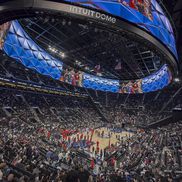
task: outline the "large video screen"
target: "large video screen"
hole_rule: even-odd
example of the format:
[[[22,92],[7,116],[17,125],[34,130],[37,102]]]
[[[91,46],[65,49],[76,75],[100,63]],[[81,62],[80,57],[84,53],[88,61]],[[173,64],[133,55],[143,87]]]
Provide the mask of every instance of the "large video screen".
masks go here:
[[[4,41],[3,48],[7,55],[21,63],[28,68],[36,70],[39,73],[45,75],[50,76],[55,79],[59,80],[61,75],[63,63],[49,54],[35,43],[23,29],[17,20],[11,22],[11,25],[7,33],[6,37]]]
[[[86,7],[92,8],[98,10],[104,11],[113,15],[131,22],[144,29],[157,38],[164,44],[168,47],[168,49],[172,52],[174,56],[178,59],[177,51],[176,50],[176,45],[173,30],[171,25],[168,19],[160,6],[156,0],[64,0],[64,1],[73,3]]]
[[[81,71],[79,71],[71,67],[64,64],[63,67],[62,73],[60,79],[61,81],[65,82],[74,86],[82,87],[83,79],[83,72]]]
[[[151,0],[118,0],[119,3],[120,1],[123,5],[128,6],[131,8],[135,9],[136,10],[145,16],[152,21],[153,20],[152,9],[152,5]]]
[[[123,82],[120,83],[119,93],[129,93],[133,94],[138,93],[143,93],[142,86],[142,81],[140,78],[139,80],[135,80],[131,81]]]
[[[1,51],[4,45],[4,40],[6,36],[8,30],[9,30],[11,22],[6,22],[8,23],[5,23],[1,25],[0,26],[0,49]]]

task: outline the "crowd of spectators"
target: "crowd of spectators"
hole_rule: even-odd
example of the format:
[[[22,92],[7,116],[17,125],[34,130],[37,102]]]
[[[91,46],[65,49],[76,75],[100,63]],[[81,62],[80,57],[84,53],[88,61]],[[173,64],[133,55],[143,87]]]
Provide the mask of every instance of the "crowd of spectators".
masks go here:
[[[95,102],[105,116],[105,117],[109,119],[107,120],[113,123],[123,123],[131,125],[147,125],[153,122],[164,119],[172,115],[172,110],[175,106],[180,104],[182,97],[182,92],[179,93],[177,97],[173,97],[173,96],[177,90],[178,89],[171,89],[170,91],[166,90],[161,91],[157,92],[142,94],[122,94],[104,93],[97,91],[95,91],[89,90],[89,94],[95,101]],[[161,112],[162,108],[166,105],[171,98],[174,98],[173,99],[165,109]]]
[[[161,109],[175,93],[175,91],[169,92],[164,91],[152,93],[135,95],[106,93],[91,90],[87,91],[88,97],[83,98],[67,96],[56,96],[30,92],[26,92],[1,88],[0,107],[0,182],[5,182],[9,181],[16,182],[98,182],[156,182],[160,181],[165,182],[177,182],[181,180],[182,168],[181,164],[182,154],[182,136],[181,132],[182,126],[181,122],[170,124],[161,128],[142,130],[139,126],[148,124],[166,117],[171,114],[171,109],[176,105],[181,103],[182,94],[173,99],[172,103],[166,106],[166,110],[160,113]],[[94,129],[104,126],[115,128],[132,129],[134,134],[126,140],[120,139],[116,146],[112,146],[103,151],[104,155],[102,160],[99,155],[92,156],[88,155],[82,147],[73,147],[63,135],[62,131],[69,130],[72,134],[76,134],[86,129],[94,131]],[[66,90],[71,90],[83,91],[83,89],[70,86],[54,80],[48,77],[39,75],[33,71],[25,69],[21,65],[17,66],[12,61],[10,65],[8,61],[3,60],[0,65],[0,75],[9,78],[37,83],[48,86],[62,88]]]
[[[134,135],[127,140],[121,140],[115,152],[108,155],[102,160],[88,156],[81,148],[77,149],[69,148],[69,150],[59,143],[62,137],[60,129],[68,129],[76,131],[80,131],[86,128],[97,128],[106,125],[101,118],[91,102],[88,98],[81,98],[65,96],[58,96],[44,95],[32,93],[25,93],[9,90],[1,90],[1,99],[0,136],[0,181],[39,181],[78,182],[95,181],[99,182],[142,181],[180,181],[181,169],[181,158],[182,154],[181,147],[182,136],[180,132],[182,128],[182,124],[180,122],[176,124],[171,124],[165,127],[146,131],[137,129]],[[137,121],[134,113],[132,116],[125,111],[117,115],[119,121],[114,124],[121,126],[120,119],[124,119],[128,127],[132,126],[135,127]],[[109,106],[104,109],[112,113]]]
[[[180,181],[181,173],[181,157],[182,153],[181,148],[181,142],[182,136],[177,132],[181,130],[182,124],[180,123],[173,125],[173,129],[171,131],[171,125],[156,130],[146,131],[139,131],[132,137],[126,141],[122,141],[120,146],[117,152],[111,156],[109,160],[105,160],[101,162],[91,159],[79,154],[76,150],[64,150],[54,139],[50,139],[38,132],[38,127],[15,120],[1,122],[1,128],[0,163],[0,177],[1,181],[60,181],[67,182],[92,181],[105,182],[134,181]],[[51,127],[54,128],[55,124]]]

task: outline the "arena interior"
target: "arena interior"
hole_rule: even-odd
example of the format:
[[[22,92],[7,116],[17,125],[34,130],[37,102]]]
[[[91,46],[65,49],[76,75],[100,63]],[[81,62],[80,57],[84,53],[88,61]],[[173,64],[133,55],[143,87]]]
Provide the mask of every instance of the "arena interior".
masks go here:
[[[0,0],[0,182],[182,182],[182,76],[181,72],[182,38],[182,0],[177,0]]]

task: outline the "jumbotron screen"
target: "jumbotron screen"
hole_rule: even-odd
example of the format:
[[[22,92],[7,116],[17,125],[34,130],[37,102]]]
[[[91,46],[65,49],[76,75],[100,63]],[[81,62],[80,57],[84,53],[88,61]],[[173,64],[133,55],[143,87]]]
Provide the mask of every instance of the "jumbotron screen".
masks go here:
[[[18,21],[14,19],[14,21],[6,23],[0,26],[0,49],[4,51],[8,56],[23,64],[24,66],[37,71],[38,73],[52,77],[54,79],[62,81],[75,86],[89,88],[96,90],[106,91],[118,93],[144,93],[158,90],[163,88],[171,82],[172,78],[171,72],[167,64],[165,64],[156,72],[151,75],[141,79],[136,80],[124,81],[103,78],[82,72],[69,67],[60,60],[56,59],[34,42],[25,31]],[[91,0],[64,0],[73,3],[79,3],[79,5],[101,10],[126,20],[136,24],[152,34],[163,42],[175,56],[177,59],[177,56],[173,31],[169,21],[164,14],[158,3],[154,0]]]
[[[103,11],[122,19],[126,20],[135,24],[148,32],[157,38],[164,44],[166,45],[176,58],[177,59],[178,58],[176,48],[174,35],[172,27],[169,21],[164,12],[156,0],[64,0],[64,1],[80,5],[86,7]]]

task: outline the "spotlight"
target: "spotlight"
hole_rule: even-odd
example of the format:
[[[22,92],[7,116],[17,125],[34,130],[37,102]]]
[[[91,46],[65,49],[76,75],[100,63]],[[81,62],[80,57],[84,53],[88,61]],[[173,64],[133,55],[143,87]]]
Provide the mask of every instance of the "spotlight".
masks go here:
[[[179,81],[180,83],[180,79],[178,78],[174,78],[174,81],[178,83]]]
[[[65,53],[61,52],[59,52],[59,55],[61,58],[65,58]]]
[[[61,52],[60,52],[55,48],[49,45],[48,47],[48,51],[49,50],[54,53],[58,54],[61,58],[64,58],[65,57],[65,53]]]
[[[35,11],[35,14],[39,14],[40,12],[39,11]]]
[[[49,17],[47,17],[49,16],[45,17],[44,22],[45,23],[47,23],[49,21]]]
[[[53,19],[52,17],[51,22],[54,23],[55,21],[54,17]]]
[[[66,24],[66,20],[64,19],[63,18],[62,25],[64,26]]]

